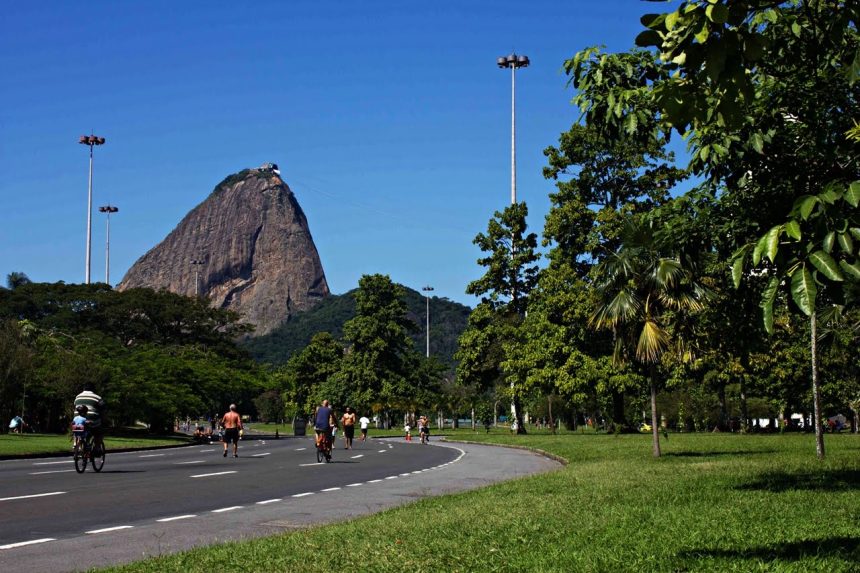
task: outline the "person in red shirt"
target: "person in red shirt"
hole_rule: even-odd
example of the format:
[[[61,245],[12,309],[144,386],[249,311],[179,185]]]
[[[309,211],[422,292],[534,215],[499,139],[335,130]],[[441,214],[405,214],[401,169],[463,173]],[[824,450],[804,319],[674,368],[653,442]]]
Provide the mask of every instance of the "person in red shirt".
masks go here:
[[[228,452],[228,446],[231,441],[233,444],[233,457],[238,458],[238,450],[239,432],[243,428],[240,415],[237,413],[235,404],[231,404],[228,411],[222,418],[221,423],[224,429],[224,449],[223,456],[227,458]]]

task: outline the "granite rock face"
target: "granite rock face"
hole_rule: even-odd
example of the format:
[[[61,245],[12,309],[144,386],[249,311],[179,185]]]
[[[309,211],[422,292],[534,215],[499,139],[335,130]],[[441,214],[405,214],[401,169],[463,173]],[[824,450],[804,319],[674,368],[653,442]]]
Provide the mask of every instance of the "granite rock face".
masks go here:
[[[264,167],[259,169],[249,169],[229,177],[219,184],[208,198],[186,215],[176,228],[160,243],[135,262],[117,288],[123,290],[139,287],[162,289],[189,296],[199,295],[210,300],[212,305],[238,312],[245,322],[255,325],[254,336],[266,334],[285,321],[295,312],[309,309],[330,294],[325,275],[304,214],[293,193],[276,172]]]

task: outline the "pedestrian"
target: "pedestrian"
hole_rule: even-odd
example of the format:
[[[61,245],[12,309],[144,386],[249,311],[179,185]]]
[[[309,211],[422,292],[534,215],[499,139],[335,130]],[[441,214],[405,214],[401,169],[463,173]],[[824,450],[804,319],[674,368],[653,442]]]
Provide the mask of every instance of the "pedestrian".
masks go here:
[[[359,420],[361,431],[361,441],[364,442],[366,441],[370,420],[366,416],[362,416]]]
[[[354,410],[350,407],[346,407],[345,412],[342,417],[341,420],[343,427],[345,449],[351,449],[354,436],[356,417]]]
[[[237,411],[236,404],[230,404],[229,410],[222,418],[221,423],[224,429],[224,444],[223,457],[227,457],[228,453],[228,447],[231,442],[233,443],[233,457],[238,458],[238,449],[239,433],[243,428],[241,418]]]
[[[406,441],[410,441],[411,443],[411,427],[408,422],[407,422],[404,427],[405,433],[405,437]]]
[[[10,422],[9,427],[11,433],[15,433],[22,434],[23,432],[24,423],[21,417],[16,415]]]
[[[418,423],[420,438],[422,444],[426,444],[429,440],[429,422],[426,416],[422,414],[419,418]]]

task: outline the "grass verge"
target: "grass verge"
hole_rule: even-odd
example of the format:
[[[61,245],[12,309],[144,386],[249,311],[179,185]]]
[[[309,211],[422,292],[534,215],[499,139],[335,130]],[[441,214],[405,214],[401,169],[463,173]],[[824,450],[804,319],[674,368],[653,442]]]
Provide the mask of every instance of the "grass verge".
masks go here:
[[[815,459],[813,438],[807,435],[740,436],[723,434],[678,434],[663,442],[664,456],[657,460],[650,457],[650,436],[585,434],[515,436],[466,432],[465,439],[539,448],[567,459],[571,464],[556,472],[512,481],[470,492],[425,500],[353,521],[244,542],[231,543],[143,561],[107,571],[134,573],[170,571],[328,571],[339,569],[362,571],[576,571],[580,572],[667,571],[829,571],[857,571],[860,560],[860,436],[838,435],[827,439],[828,457],[823,463]]]
[[[70,435],[44,434],[26,434],[21,435],[13,434],[0,435],[0,457],[26,456],[60,454],[64,453],[71,454],[72,441]],[[104,440],[108,451],[133,448],[148,448],[189,443],[188,437],[151,437],[144,435],[125,434],[121,435],[107,435]]]

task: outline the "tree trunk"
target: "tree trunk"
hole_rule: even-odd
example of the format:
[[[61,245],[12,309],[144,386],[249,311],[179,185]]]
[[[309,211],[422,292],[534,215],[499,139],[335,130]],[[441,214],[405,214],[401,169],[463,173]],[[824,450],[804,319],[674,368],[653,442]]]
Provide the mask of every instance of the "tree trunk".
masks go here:
[[[614,390],[612,392],[612,421],[615,426],[625,427],[626,425],[624,402],[624,394],[622,391]]]
[[[825,455],[824,442],[820,402],[820,390],[818,376],[817,343],[817,329],[815,309],[813,305],[813,310],[810,317],[811,340],[810,338],[811,349],[812,383],[814,414],[814,419],[816,442],[816,453],[819,460],[824,459]]]
[[[552,413],[552,395],[549,395],[547,399],[548,399],[548,420],[549,424],[552,429],[552,434],[555,435],[556,431],[555,425]]]
[[[659,439],[659,420],[657,416],[657,389],[656,370],[653,364],[650,369],[651,412],[653,447],[653,457],[660,457],[661,453]]]
[[[472,430],[474,431],[476,430],[476,426],[475,411],[473,406],[471,409],[471,422]]]
[[[747,400],[746,393],[746,373],[749,368],[749,355],[742,357],[741,363],[745,372],[740,375],[739,393],[741,413],[741,420],[740,429],[741,433],[749,433],[750,429],[750,423]]]
[[[516,412],[517,434],[527,434],[525,426],[523,422],[522,409],[520,400],[517,396],[514,400],[513,404]]]

